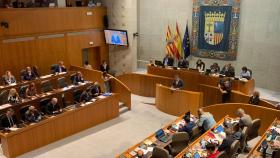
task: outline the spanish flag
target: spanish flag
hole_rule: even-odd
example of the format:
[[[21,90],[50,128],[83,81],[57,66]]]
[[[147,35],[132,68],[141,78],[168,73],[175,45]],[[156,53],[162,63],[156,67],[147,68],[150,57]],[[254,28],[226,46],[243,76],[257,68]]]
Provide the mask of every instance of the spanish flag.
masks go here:
[[[183,57],[182,45],[182,41],[179,28],[177,21],[176,24],[176,29],[174,37],[174,41],[176,56],[178,60],[180,57]]]

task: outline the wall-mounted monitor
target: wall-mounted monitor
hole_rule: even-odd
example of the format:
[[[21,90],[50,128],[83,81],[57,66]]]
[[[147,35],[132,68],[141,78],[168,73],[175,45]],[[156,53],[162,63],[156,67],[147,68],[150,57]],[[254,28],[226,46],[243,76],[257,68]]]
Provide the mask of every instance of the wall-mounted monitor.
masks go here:
[[[115,45],[124,46],[128,47],[129,46],[128,42],[128,38],[127,31],[125,30],[119,30],[107,29],[105,30],[104,30],[106,42],[108,44]]]

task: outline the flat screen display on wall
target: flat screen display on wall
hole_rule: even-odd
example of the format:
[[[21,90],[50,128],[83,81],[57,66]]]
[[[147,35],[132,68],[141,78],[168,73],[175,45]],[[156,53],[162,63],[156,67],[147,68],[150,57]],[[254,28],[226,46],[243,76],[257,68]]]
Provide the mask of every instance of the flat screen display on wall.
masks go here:
[[[105,30],[104,30],[106,42],[108,44],[115,45],[124,46],[128,46],[128,38],[127,31],[125,30],[119,30],[107,29]]]

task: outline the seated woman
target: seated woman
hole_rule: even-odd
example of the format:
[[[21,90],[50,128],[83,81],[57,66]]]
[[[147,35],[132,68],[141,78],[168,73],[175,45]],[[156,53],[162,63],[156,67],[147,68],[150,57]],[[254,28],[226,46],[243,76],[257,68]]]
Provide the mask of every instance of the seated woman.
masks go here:
[[[27,98],[31,98],[32,97],[37,96],[37,89],[34,82],[32,82],[28,87],[26,90],[25,95]]]
[[[231,79],[229,78],[227,78],[221,81],[220,82],[218,85],[218,87],[220,91],[222,94],[222,103],[225,103],[230,102],[231,94]]]
[[[30,106],[26,112],[25,113],[25,120],[28,122],[33,123],[38,122],[40,121],[42,117],[40,113],[34,106]]]
[[[205,70],[205,64],[201,59],[197,59],[199,60],[196,62],[196,70],[197,68],[199,72],[201,72]]]
[[[216,156],[220,153],[217,149],[215,144],[211,143],[207,143],[209,144],[205,144],[207,145],[205,146],[207,151],[207,158],[216,158]]]
[[[219,63],[212,63],[214,64],[210,66],[211,74],[216,74],[220,72],[220,68],[218,64]]]
[[[240,74],[240,78],[246,78],[248,80],[252,79],[251,78],[251,74],[249,70],[248,71],[247,67],[243,66],[245,67],[242,67],[242,72]]]
[[[111,93],[111,82],[110,82],[112,78],[113,77],[109,77],[111,76],[105,71],[104,73],[103,71],[102,78],[104,82],[105,89],[105,93]]]
[[[80,83],[84,83],[84,79],[82,73],[79,71],[78,71],[76,76],[75,76],[73,81],[74,83],[75,84]]]
[[[10,71],[6,71],[5,75],[3,75],[3,80],[5,85],[9,85],[16,84],[16,79],[15,78]]]
[[[249,104],[258,105],[259,105],[260,100],[259,96],[260,98],[260,93],[257,91],[256,91],[252,94],[254,95],[250,97]]]
[[[8,103],[14,104],[19,103],[21,103],[21,98],[20,98],[18,93],[15,88],[11,88],[13,89],[10,89],[8,97]]]

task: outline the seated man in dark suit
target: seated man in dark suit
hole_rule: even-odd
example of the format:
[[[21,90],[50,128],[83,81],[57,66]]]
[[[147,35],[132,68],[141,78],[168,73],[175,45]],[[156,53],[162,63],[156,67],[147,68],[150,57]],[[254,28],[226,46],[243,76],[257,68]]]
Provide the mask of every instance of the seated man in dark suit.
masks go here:
[[[235,77],[235,71],[233,65],[232,67],[230,63],[225,65],[220,73],[226,76],[227,77]]]
[[[181,57],[180,58],[178,62],[178,67],[181,68],[188,68],[189,66],[189,62],[185,59]]]
[[[182,132],[187,132],[191,138],[192,135],[192,129],[196,126],[195,122],[189,120],[191,119],[188,117],[184,117],[185,123],[184,125],[180,125],[179,130],[177,131]]]
[[[102,92],[101,93],[101,88],[98,82],[95,82],[91,90],[91,93],[93,97],[95,97],[99,96]]]
[[[36,76],[32,70],[31,67],[26,67],[26,68],[22,75],[22,80],[24,81],[28,81],[36,79]]]
[[[61,111],[60,107],[58,103],[58,99],[56,98],[52,98],[50,102],[47,104],[46,109],[46,113],[50,115],[60,113],[62,110]]]
[[[55,67],[55,73],[58,73],[67,72],[67,70],[65,66],[63,61],[59,61],[58,65]]]
[[[183,89],[184,83],[183,84],[183,80],[180,79],[178,75],[175,75],[175,77],[172,84],[172,88],[179,89]]]
[[[17,126],[18,121],[14,113],[14,110],[12,109],[8,109],[6,113],[1,119],[2,128],[16,128]]]
[[[250,97],[249,104],[255,105],[259,105],[260,99],[260,93],[257,91],[256,91],[252,94],[254,95]]]
[[[82,74],[79,70],[77,73],[77,75],[75,75],[73,80],[73,84],[84,83],[84,79]]]
[[[42,117],[38,110],[33,106],[30,106],[26,112],[25,113],[25,120],[28,122],[33,123],[38,122],[40,121]]]
[[[102,63],[102,65],[100,65],[100,71],[105,72],[103,71],[109,72],[109,68],[110,70],[109,66],[105,60],[103,60]]]
[[[163,65],[166,66],[173,66],[174,62],[174,59],[170,56],[172,55],[168,54],[164,57],[163,61]]]
[[[91,100],[92,98],[90,90],[91,91],[90,89],[85,89],[87,90],[84,90],[80,97],[79,103],[80,102],[87,102]]]

